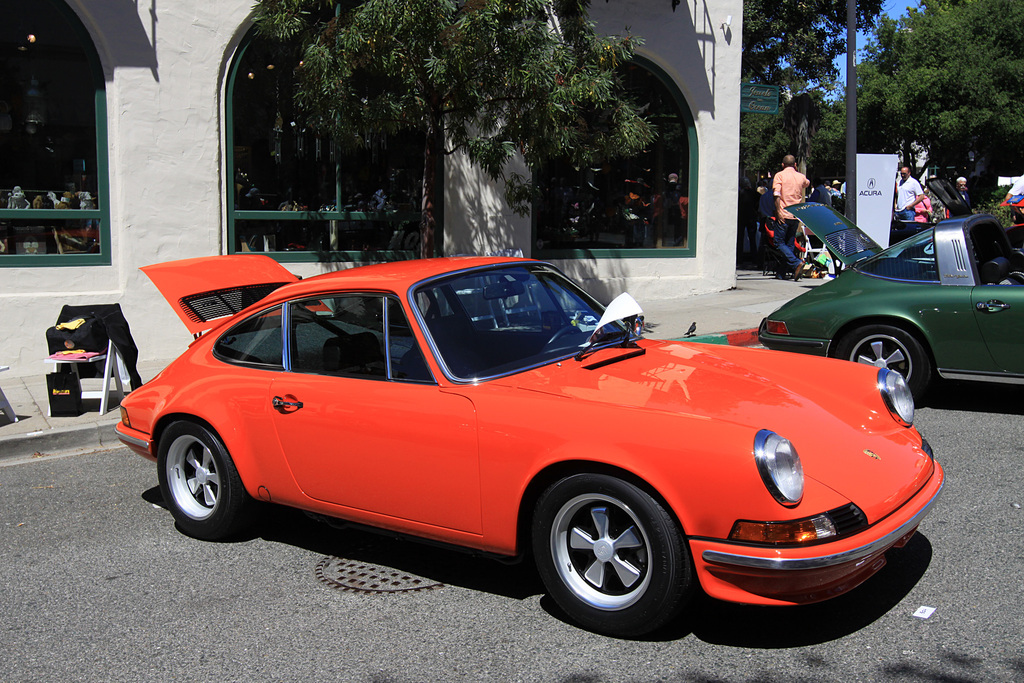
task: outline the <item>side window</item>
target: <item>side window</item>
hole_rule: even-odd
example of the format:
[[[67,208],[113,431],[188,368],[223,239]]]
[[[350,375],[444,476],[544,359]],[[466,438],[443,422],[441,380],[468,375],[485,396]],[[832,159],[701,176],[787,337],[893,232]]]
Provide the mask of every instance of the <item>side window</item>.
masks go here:
[[[388,357],[390,368],[390,377],[396,380],[416,382],[433,382],[433,377],[429,370],[400,303],[396,300],[388,299]]]
[[[857,268],[863,272],[885,278],[915,282],[936,283],[940,280],[936,261],[933,234],[931,230],[927,230],[858,264]]]
[[[272,367],[278,369],[283,368],[283,347],[281,323],[281,309],[277,307],[248,319],[233,327],[214,344],[214,356],[226,361]]]
[[[293,346],[292,369],[297,372],[334,375],[386,378],[387,374],[384,352],[384,298],[379,295],[344,295],[329,298],[311,299],[291,303],[291,342]]]

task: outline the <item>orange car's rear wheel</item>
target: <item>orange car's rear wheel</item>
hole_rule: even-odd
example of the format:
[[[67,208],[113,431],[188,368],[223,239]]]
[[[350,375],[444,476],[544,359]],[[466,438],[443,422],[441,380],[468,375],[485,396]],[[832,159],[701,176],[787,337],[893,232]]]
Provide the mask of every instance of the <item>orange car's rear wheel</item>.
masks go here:
[[[160,438],[158,453],[158,476],[162,495],[179,527],[186,533],[197,538],[212,540],[228,537],[240,531],[249,520],[254,501],[247,494],[236,469],[222,442],[213,432],[195,422],[179,421],[169,426]]]
[[[685,542],[674,520],[656,500],[633,484],[603,474],[579,474],[562,479],[547,489],[538,501],[533,522],[533,548],[539,573],[552,597],[571,619],[592,630],[619,637],[634,637],[655,630],[677,615],[689,596],[693,582],[692,568]]]

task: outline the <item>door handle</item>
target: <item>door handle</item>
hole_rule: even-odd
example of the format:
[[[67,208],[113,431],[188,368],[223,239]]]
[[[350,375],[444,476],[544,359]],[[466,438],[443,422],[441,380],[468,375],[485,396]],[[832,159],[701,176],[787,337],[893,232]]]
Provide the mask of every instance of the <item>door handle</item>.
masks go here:
[[[992,299],[986,302],[978,302],[975,308],[979,311],[996,312],[1010,308],[1010,304],[1005,303],[1001,301]]]
[[[292,409],[297,410],[303,408],[303,403],[299,401],[286,401],[278,396],[274,396],[272,400],[272,406],[276,409],[283,412],[287,409]]]

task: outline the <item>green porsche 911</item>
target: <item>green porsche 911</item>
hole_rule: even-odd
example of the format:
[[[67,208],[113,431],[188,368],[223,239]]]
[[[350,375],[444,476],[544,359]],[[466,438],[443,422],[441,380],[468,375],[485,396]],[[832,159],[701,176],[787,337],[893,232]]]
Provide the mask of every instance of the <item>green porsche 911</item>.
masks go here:
[[[885,250],[849,221],[824,205],[807,203],[790,208],[845,266],[838,277],[786,303],[761,322],[758,340],[768,348],[839,358],[896,370],[905,377],[916,399],[922,398],[935,376],[952,379],[1024,384],[1024,254],[1013,249],[1002,225],[991,214],[961,215],[941,222]]]

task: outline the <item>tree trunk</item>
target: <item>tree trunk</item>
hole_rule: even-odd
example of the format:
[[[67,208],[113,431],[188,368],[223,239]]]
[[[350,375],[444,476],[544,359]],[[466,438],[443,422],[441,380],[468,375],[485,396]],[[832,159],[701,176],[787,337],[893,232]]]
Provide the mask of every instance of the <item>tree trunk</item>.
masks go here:
[[[437,255],[435,251],[435,234],[436,222],[434,197],[436,189],[438,161],[442,152],[443,134],[443,128],[439,115],[430,126],[426,136],[422,190],[420,229],[420,258],[431,258]]]

